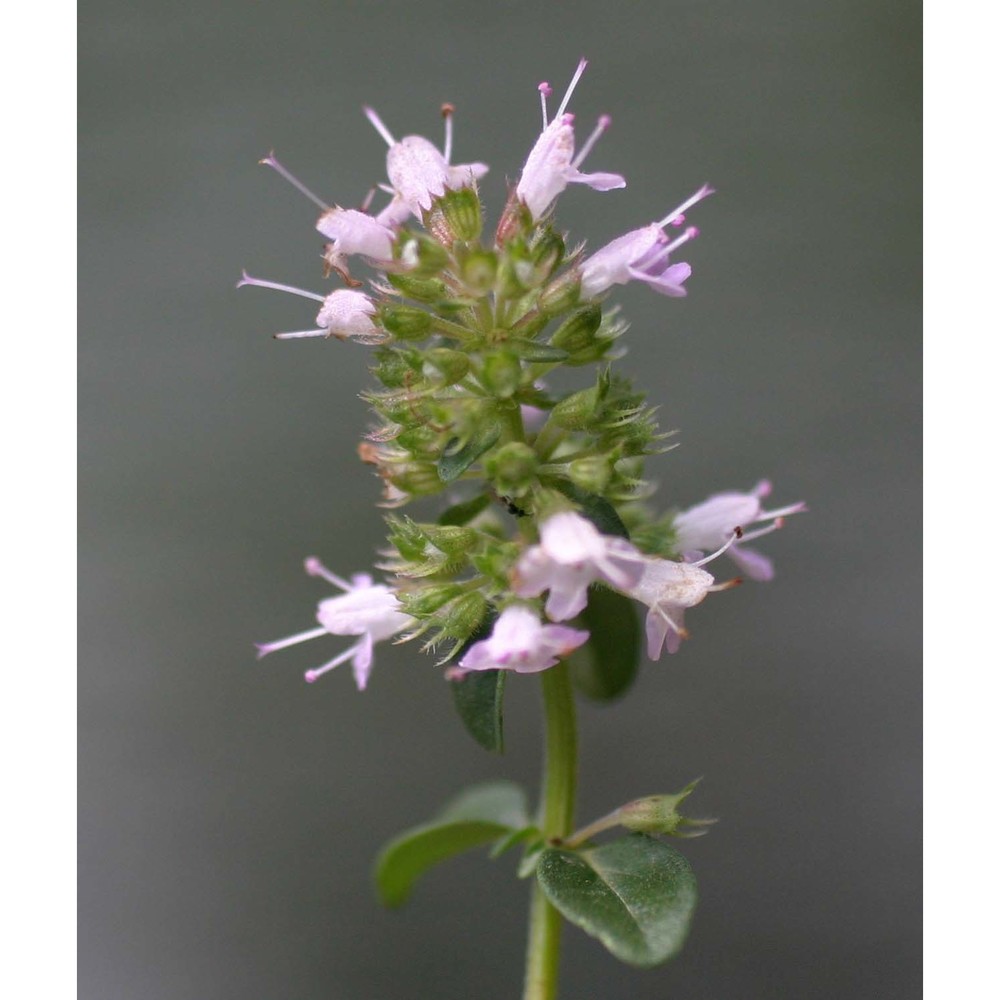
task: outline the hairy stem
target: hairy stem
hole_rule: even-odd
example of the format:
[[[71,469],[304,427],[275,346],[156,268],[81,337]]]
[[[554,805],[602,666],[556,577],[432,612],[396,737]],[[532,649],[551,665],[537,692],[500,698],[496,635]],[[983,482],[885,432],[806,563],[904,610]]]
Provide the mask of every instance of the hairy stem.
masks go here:
[[[541,829],[546,839],[564,838],[572,832],[575,801],[577,770],[577,739],[575,709],[568,667],[565,663],[560,663],[541,674],[546,728],[546,749]],[[559,913],[548,901],[537,882],[534,887],[531,905],[528,948],[523,1000],[556,1000],[561,928],[562,919]]]

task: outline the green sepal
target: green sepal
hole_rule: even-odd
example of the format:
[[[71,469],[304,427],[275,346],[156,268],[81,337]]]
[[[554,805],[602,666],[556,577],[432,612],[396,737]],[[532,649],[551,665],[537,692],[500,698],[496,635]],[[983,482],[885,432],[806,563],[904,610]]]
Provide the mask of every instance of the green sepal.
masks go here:
[[[470,671],[461,678],[449,682],[452,691],[456,709],[469,734],[488,751],[502,754],[504,749],[503,730],[503,698],[507,672],[502,670]],[[488,637],[498,616],[496,610],[492,608],[453,659],[457,662],[473,644]]]
[[[543,851],[537,863],[537,877],[544,894],[565,918],[599,940],[619,960],[638,967],[653,967],[676,955],[684,943],[697,901],[697,889],[694,874],[688,862],[675,848],[638,832],[599,847],[576,852],[552,847]]]
[[[623,695],[633,683],[637,675],[642,651],[642,630],[635,604],[630,598],[603,586],[591,586],[588,591],[587,604],[577,620],[590,632],[590,639],[568,656],[571,678],[575,687],[588,698],[601,702],[611,701]]]
[[[449,526],[464,526],[476,518],[490,503],[491,499],[488,494],[481,494],[473,499],[453,505],[445,510],[438,519],[439,524]]]
[[[521,359],[528,362],[551,363],[557,363],[565,361],[569,356],[568,351],[547,344],[525,340],[512,340],[507,342],[507,347],[515,353]]]
[[[446,448],[438,463],[438,474],[442,482],[449,483],[457,479],[483,454],[496,444],[501,435],[501,426],[497,423],[491,423],[483,431],[472,437],[458,448],[459,439],[453,439]]]
[[[431,867],[453,856],[491,841],[517,833],[529,824],[526,795],[520,787],[506,780],[471,787],[455,798],[431,821],[403,832],[383,847],[376,861],[374,876],[380,899],[388,907],[398,907],[407,900],[417,880]]]

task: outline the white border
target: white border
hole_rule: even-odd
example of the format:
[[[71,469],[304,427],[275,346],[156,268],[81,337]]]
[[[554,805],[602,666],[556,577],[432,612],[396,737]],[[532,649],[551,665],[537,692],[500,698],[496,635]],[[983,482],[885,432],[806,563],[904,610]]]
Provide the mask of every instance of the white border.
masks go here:
[[[3,981],[13,995],[76,996],[76,776],[75,602],[72,589],[76,562],[76,349],[75,345],[76,59],[75,4],[57,1],[8,12],[0,52],[0,92],[3,96],[4,155],[0,161],[3,196],[3,342],[0,417],[3,474],[2,517],[4,659],[3,682],[4,724],[0,729],[4,815],[1,849],[5,860],[5,910],[9,914]]]

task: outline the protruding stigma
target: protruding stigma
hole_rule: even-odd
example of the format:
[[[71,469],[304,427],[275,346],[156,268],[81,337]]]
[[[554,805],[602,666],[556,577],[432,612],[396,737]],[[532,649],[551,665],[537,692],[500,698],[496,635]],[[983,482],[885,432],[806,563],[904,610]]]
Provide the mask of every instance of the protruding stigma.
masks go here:
[[[441,106],[441,113],[445,123],[445,131],[443,155],[446,164],[450,164],[452,152],[453,132],[453,117],[455,109],[454,105],[446,102]]]
[[[606,114],[600,116],[594,129],[571,164],[573,168],[578,168],[589,154],[598,140],[610,126],[612,121],[611,116]]]
[[[387,128],[376,111],[372,108],[368,106],[363,106],[364,113],[369,121],[384,140],[390,147],[394,146],[396,142],[390,131]]]
[[[561,103],[553,118],[557,119],[563,114],[580,79],[587,65],[587,58],[581,58]]]
[[[332,208],[316,195],[312,191],[277,160],[272,149],[267,157],[261,159],[259,163],[270,167],[323,210],[328,211]]]
[[[238,288],[245,286],[254,286],[268,288],[275,290],[281,291],[322,302],[324,301],[324,296],[291,286],[252,277],[244,270],[240,279],[235,286]]]

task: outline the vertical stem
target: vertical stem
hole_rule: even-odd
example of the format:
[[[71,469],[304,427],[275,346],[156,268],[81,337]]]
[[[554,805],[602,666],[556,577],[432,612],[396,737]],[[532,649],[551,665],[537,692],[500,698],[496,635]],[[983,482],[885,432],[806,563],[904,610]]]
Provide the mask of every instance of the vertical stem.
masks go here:
[[[541,828],[546,839],[567,837],[572,831],[575,802],[577,770],[577,737],[574,700],[567,665],[562,662],[541,674],[546,730],[546,750]],[[533,890],[531,906],[527,959],[523,1000],[555,1000],[557,987],[560,938],[562,918],[545,896],[536,881]]]

